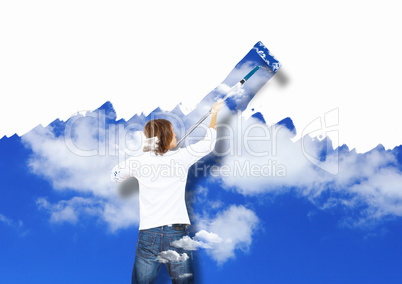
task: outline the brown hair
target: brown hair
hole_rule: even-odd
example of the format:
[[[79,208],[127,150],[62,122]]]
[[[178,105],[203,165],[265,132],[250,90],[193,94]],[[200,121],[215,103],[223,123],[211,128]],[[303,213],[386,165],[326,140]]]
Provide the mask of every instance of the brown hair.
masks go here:
[[[154,150],[155,154],[159,154],[162,155],[168,151],[170,145],[173,138],[172,125],[168,120],[162,119],[155,119],[148,121],[144,128],[144,134],[147,138],[151,138],[157,136],[159,140],[158,146],[156,150]],[[149,150],[144,147],[143,151],[148,152]]]

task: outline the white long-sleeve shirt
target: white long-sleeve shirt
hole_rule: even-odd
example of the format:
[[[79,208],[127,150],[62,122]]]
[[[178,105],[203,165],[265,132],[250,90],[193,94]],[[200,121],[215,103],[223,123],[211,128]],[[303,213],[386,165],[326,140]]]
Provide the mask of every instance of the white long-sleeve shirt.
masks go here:
[[[111,179],[115,182],[121,182],[130,177],[136,177],[139,183],[140,230],[172,224],[191,224],[189,219],[185,201],[185,189],[189,167],[203,157],[212,152],[215,146],[217,131],[213,128],[208,128],[205,138],[200,141],[185,148],[181,148],[176,151],[167,151],[163,156],[157,155],[153,152],[144,152],[141,156],[132,157],[114,167],[111,173]]]

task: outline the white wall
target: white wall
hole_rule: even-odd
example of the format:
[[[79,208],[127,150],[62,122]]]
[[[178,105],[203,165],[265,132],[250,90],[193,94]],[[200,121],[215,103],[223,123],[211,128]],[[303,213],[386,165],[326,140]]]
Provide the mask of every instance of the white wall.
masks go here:
[[[372,1],[337,1],[332,4],[320,1],[200,1],[196,3],[182,0],[170,1],[52,1],[39,0],[35,1],[0,1],[0,92],[2,104],[0,115],[0,136],[22,135],[40,123],[45,126],[57,118],[65,120],[78,111],[96,109],[108,100],[114,105],[118,118],[128,118],[143,111],[147,114],[157,107],[167,110],[182,102],[184,107],[190,108],[224,79],[238,61],[242,59],[257,41],[262,41],[283,65],[282,69],[255,97],[250,106],[263,113],[269,125],[288,116],[292,118],[299,134],[315,119],[335,108],[339,108],[339,141],[360,152],[366,151],[381,143],[389,149],[402,143],[401,115],[396,101],[401,94],[402,63],[400,33],[402,18],[398,16],[399,1],[382,1],[380,5]]]

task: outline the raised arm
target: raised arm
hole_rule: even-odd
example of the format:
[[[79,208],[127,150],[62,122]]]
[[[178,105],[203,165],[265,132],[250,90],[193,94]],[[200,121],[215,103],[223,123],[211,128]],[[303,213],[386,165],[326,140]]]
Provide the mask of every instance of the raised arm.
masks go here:
[[[186,162],[189,166],[193,164],[203,157],[212,152],[214,148],[216,143],[217,131],[217,114],[222,108],[224,104],[223,100],[218,100],[220,101],[216,102],[212,108],[211,113],[212,115],[210,124],[206,134],[205,138],[194,144],[190,145],[185,148],[181,149],[181,154]]]

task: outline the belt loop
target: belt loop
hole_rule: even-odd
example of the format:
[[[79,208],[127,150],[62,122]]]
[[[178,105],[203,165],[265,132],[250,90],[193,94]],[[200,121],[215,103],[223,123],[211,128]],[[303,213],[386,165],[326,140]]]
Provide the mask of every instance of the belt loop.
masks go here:
[[[174,224],[173,226],[176,231],[186,231],[186,229],[187,225],[185,224]]]

